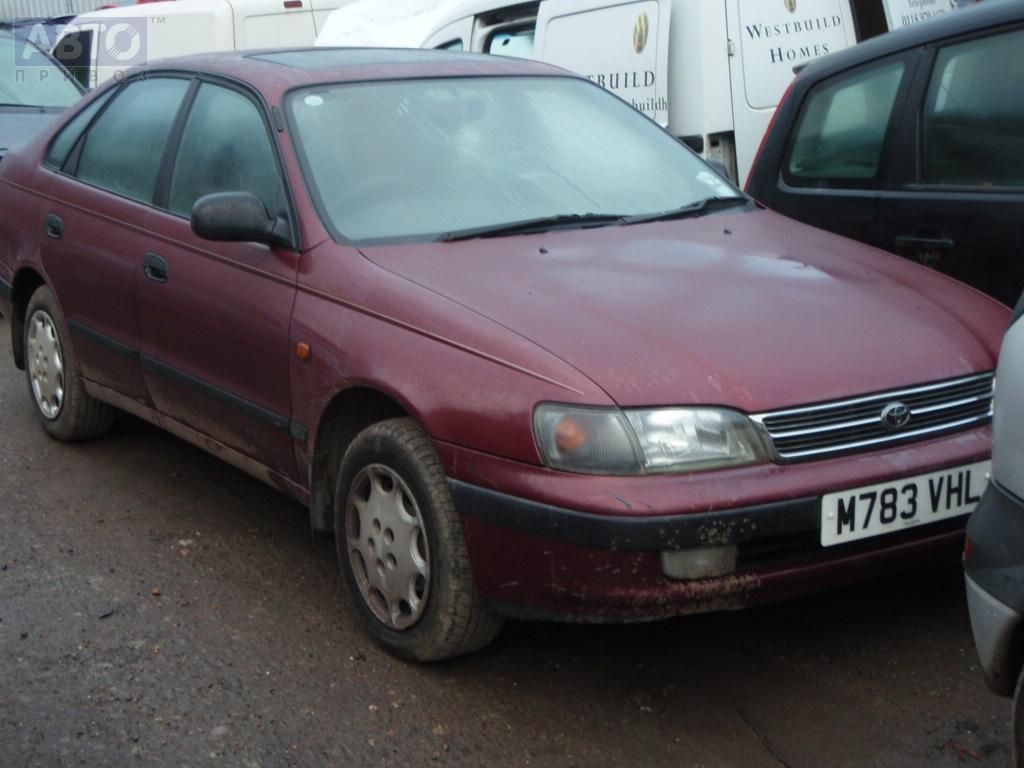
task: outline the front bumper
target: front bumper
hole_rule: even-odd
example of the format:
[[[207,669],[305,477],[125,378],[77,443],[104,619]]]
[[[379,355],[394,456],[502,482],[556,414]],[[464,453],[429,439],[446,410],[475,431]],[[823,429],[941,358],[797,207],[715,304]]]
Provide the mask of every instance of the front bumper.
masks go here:
[[[836,490],[952,467],[986,458],[988,433],[981,430],[884,455],[862,456],[817,463],[685,477],[617,478],[582,478],[529,467],[443,445],[439,446],[481,596],[498,612],[520,618],[589,622],[640,621],[705,611],[741,608],[752,604],[796,597],[940,561],[955,565],[962,550],[965,516],[832,547],[821,547],[821,495]],[[660,558],[663,551],[725,546],[736,545],[736,570],[726,576],[685,580],[666,577]],[[782,501],[758,498],[768,483],[781,488]],[[707,498],[720,488],[728,488],[717,501]],[[822,475],[835,475],[834,485],[824,485]],[[665,498],[675,501],[667,510],[658,505]],[[894,473],[894,454],[902,461]],[[686,507],[696,496],[699,506]]]
[[[1024,637],[1018,634],[1024,609],[1024,502],[991,481],[968,525],[967,532],[970,542],[964,562],[968,605],[975,642],[988,685],[995,693],[1010,696],[1024,661]]]

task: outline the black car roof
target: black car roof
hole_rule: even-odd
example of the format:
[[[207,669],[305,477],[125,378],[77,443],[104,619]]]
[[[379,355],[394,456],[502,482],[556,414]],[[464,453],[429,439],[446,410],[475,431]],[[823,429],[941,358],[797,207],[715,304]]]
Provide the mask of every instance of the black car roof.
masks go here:
[[[933,20],[883,34],[820,59],[809,65],[800,74],[801,79],[819,79],[859,64],[902,51],[926,45],[941,40],[1016,22],[1024,22],[1024,2],[1020,0],[984,0],[975,4],[955,10]]]

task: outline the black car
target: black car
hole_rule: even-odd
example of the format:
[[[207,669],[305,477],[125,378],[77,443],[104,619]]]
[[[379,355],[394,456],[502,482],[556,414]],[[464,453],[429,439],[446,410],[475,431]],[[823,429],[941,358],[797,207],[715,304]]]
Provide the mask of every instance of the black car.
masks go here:
[[[990,0],[929,22],[883,35],[827,57],[802,70],[781,103],[748,178],[747,191],[764,204],[788,216],[922,262],[970,284],[1012,306],[1024,285],[1024,2]]]
[[[33,138],[62,112],[80,98],[85,91],[72,76],[56,60],[25,37],[24,30],[13,24],[0,23],[0,160],[12,148]]]

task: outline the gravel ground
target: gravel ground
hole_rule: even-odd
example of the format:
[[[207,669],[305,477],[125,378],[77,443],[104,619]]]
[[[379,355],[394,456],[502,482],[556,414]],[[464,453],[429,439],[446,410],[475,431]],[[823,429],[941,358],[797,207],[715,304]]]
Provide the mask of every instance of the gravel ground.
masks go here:
[[[123,417],[109,438],[73,447],[48,440],[35,422],[23,376],[10,361],[7,322],[0,323],[0,766],[354,766],[387,765],[760,767],[1009,766],[1009,704],[984,688],[969,629],[959,568],[953,564],[789,604],[638,626],[602,627],[509,623],[494,645],[473,657],[427,667],[406,665],[379,651],[361,631],[342,586],[331,541],[312,536],[302,507],[174,437],[136,420]]]

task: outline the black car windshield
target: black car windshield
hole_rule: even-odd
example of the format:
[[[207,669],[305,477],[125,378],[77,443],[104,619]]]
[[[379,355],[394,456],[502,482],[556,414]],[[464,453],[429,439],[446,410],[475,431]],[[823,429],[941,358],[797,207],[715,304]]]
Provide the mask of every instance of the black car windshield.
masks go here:
[[[82,92],[69,75],[52,61],[47,55],[29,41],[17,38],[9,32],[0,30],[0,107],[66,108],[78,100]]]
[[[456,239],[458,233],[550,218],[553,227],[606,225],[624,217],[678,210],[711,197],[734,197],[740,193],[660,128],[610,93],[574,77],[480,77],[322,85],[294,91],[288,103],[307,177],[322,214],[337,234],[355,243]]]

